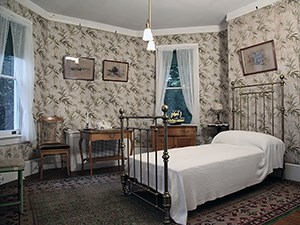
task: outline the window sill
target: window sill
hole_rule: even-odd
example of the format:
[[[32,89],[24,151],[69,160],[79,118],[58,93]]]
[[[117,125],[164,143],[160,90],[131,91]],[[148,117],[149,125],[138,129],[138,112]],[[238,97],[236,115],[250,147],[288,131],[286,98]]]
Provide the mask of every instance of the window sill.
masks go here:
[[[21,141],[21,135],[8,135],[4,136],[0,136],[0,146],[10,145],[15,144],[19,144]]]

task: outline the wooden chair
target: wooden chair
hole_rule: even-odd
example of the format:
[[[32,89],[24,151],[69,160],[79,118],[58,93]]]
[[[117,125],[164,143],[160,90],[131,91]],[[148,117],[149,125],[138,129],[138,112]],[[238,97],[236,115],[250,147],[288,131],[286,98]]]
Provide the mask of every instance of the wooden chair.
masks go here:
[[[55,116],[40,116],[38,124],[38,133],[39,143],[38,147],[40,154],[39,168],[40,174],[40,179],[44,178],[43,177],[44,159],[45,156],[54,155],[60,155],[61,159],[61,166],[63,169],[63,164],[66,163],[67,173],[70,176],[70,145],[65,144],[63,124],[63,118]],[[65,159],[62,159],[64,155]]]
[[[23,214],[24,203],[23,194],[23,174],[25,166],[25,162],[23,159],[19,158],[10,158],[8,159],[0,160],[0,173],[13,172],[17,172],[18,174],[18,189],[17,187],[18,192],[18,196],[17,200],[4,201],[4,203],[1,199],[0,203],[0,207],[7,206],[18,205],[19,207],[19,213],[22,214]],[[7,196],[3,196],[4,199]]]

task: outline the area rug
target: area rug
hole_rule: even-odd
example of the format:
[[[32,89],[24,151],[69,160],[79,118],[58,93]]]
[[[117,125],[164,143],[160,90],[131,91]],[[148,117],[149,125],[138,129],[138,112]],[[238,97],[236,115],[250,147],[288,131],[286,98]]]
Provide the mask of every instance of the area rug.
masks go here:
[[[143,202],[134,196],[123,196],[120,181],[120,177],[117,173],[70,178],[30,183],[25,185],[25,209],[24,214],[20,219],[20,224],[29,225],[50,225],[62,224],[66,225],[87,224],[91,225],[95,224],[146,225],[162,224],[163,213],[157,209]],[[188,225],[206,225],[265,224],[270,224],[292,211],[300,207],[300,184],[296,182],[268,179],[262,183],[239,192],[217,200],[203,204],[193,211],[189,212],[188,219]],[[6,210],[0,207],[0,217],[5,219],[0,219],[0,224],[19,224],[17,210]]]

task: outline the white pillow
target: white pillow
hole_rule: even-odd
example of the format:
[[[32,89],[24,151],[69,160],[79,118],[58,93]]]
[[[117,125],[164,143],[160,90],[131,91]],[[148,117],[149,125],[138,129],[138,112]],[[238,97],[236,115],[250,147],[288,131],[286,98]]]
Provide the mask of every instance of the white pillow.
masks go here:
[[[230,131],[225,131],[221,132],[213,138],[212,143],[219,143],[235,145],[242,146],[254,146],[259,148],[263,150],[264,151],[268,149],[268,148],[285,149],[285,147],[283,141],[278,138],[275,137],[268,134],[261,133],[252,131],[232,130],[228,130]]]

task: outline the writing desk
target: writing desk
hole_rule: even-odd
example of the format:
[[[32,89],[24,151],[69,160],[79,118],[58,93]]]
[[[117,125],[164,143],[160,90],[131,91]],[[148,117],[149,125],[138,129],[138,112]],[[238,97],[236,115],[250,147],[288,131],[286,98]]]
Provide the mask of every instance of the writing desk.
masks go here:
[[[120,148],[121,130],[119,129],[105,129],[101,130],[91,129],[87,130],[85,129],[83,130],[79,130],[80,132],[79,146],[82,164],[82,172],[83,170],[85,161],[89,161],[90,167],[90,175],[94,174],[93,173],[93,162],[100,161],[120,160],[122,159],[120,153]],[[92,142],[94,141],[98,141],[101,140],[118,140],[119,142],[118,149],[119,147],[118,153],[117,155],[98,157],[93,158],[92,155]],[[83,140],[86,140],[88,144],[88,156],[87,158],[83,158],[82,145]],[[130,140],[131,146],[131,151],[133,147],[132,136],[133,131],[127,131],[125,132],[124,133],[124,139],[126,138]],[[105,149],[102,150],[105,151]]]

